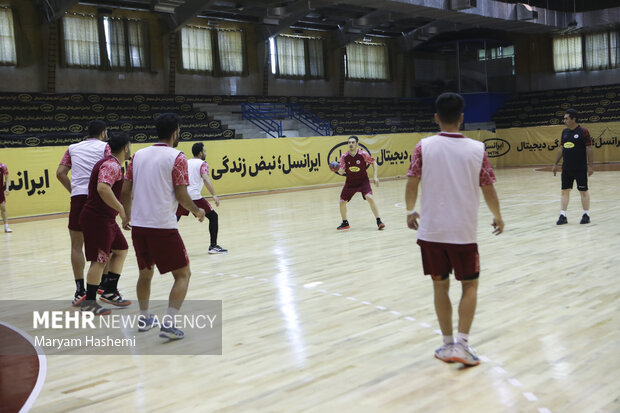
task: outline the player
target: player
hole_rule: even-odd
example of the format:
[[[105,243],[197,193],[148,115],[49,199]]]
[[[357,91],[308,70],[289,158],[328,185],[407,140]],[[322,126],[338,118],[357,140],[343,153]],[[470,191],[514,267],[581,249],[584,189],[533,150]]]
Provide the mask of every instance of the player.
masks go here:
[[[111,154],[110,149],[106,142],[107,138],[107,127],[104,121],[94,120],[88,124],[88,138],[81,142],[69,146],[62,159],[56,173],[57,178],[61,183],[71,194],[71,201],[68,226],[71,242],[71,260],[76,286],[76,290],[72,304],[77,307],[86,297],[84,282],[84,273],[85,261],[83,250],[84,240],[79,218],[87,198],[89,181],[93,167],[98,161]],[[71,170],[71,178],[67,175]]]
[[[206,156],[203,143],[195,143],[192,147],[193,158],[188,160],[189,183],[188,192],[191,198],[196,205],[206,211],[206,217],[209,221],[210,243],[208,254],[221,254],[229,252],[217,244],[218,226],[218,215],[206,199],[202,197],[201,191],[204,184],[212,195],[215,205],[219,207],[219,199],[215,192],[215,190],[209,177],[209,167],[207,162],[205,162]],[[189,215],[189,211],[180,204],[176,213],[177,221],[183,216]]]
[[[81,311],[91,311],[96,315],[108,314],[111,310],[101,307],[96,301],[96,296],[104,269],[109,262],[107,283],[100,297],[101,301],[121,307],[130,305],[131,301],[123,299],[118,290],[117,285],[128,250],[128,244],[115,219],[116,215],[120,215],[123,227],[129,230],[129,220],[120,201],[121,192],[124,180],[121,164],[130,158],[130,137],[124,133],[111,136],[108,143],[112,153],[96,163],[91,174],[87,201],[84,206],[79,220],[83,233],[86,259],[90,262],[87,278],[86,298],[81,304]]]
[[[577,188],[581,197],[581,201],[584,212],[581,219],[580,224],[590,224],[590,197],[588,189],[588,176],[593,175],[593,155],[592,140],[589,131],[578,124],[578,112],[574,109],[569,109],[565,112],[563,120],[567,128],[563,130],[561,138],[561,146],[558,151],[552,171],[555,177],[559,160],[563,158],[562,172],[561,177],[561,210],[560,216],[556,224],[559,225],[567,224],[567,218],[566,211],[568,206],[570,193],[573,186],[573,181],[577,181]]]
[[[4,233],[10,233],[13,231],[9,228],[6,208],[6,198],[9,194],[9,174],[8,167],[4,164],[0,162],[0,209],[4,226]]]
[[[128,165],[125,184],[123,185],[122,198],[126,213],[131,216],[132,238],[139,269],[139,277],[136,290],[140,308],[139,331],[147,331],[154,326],[154,318],[149,311],[150,288],[155,264],[161,274],[172,272],[174,283],[170,292],[167,316],[160,329],[160,337],[172,339],[182,339],[184,334],[172,321],[179,311],[187,291],[190,275],[189,259],[182,239],[178,231],[178,224],[175,214],[179,203],[193,214],[202,222],[205,216],[205,211],[194,204],[186,191],[189,183],[188,174],[187,159],[183,153],[173,147],[178,146],[181,119],[177,114],[166,113],[159,116],[156,121],[156,128],[159,139],[159,143],[137,151]]]
[[[444,93],[437,98],[435,120],[441,128],[441,133],[421,140],[415,148],[409,171],[406,190],[407,226],[418,231],[417,242],[421,250],[424,273],[431,276],[433,281],[435,310],[443,336],[444,344],[435,351],[435,357],[446,362],[458,362],[472,366],[479,364],[479,359],[469,345],[469,334],[476,307],[478,279],[480,270],[477,243],[477,221],[480,186],[486,203],[493,215],[494,234],[503,233],[504,224],[500,212],[499,202],[493,184],[495,177],[483,143],[467,138],[458,132],[463,120],[464,99],[459,95],[454,93]],[[449,274],[452,270],[462,286],[462,294],[458,310],[459,315],[457,342],[453,343],[452,306],[449,295]],[[420,181],[422,186],[421,207],[420,215],[414,210]]]
[[[342,219],[342,223],[337,227],[337,230],[345,230],[351,228],[347,219],[347,202],[349,202],[355,193],[360,192],[362,196],[368,203],[376,219],[376,223],[379,230],[383,230],[385,225],[380,219],[378,210],[374,202],[372,191],[367,173],[367,166],[372,164],[374,173],[373,180],[376,185],[380,184],[377,176],[378,166],[375,160],[365,151],[358,148],[359,138],[356,136],[350,136],[348,140],[348,151],[341,156],[340,161],[340,167],[337,173],[341,175],[346,175],[346,180],[340,196],[340,211]]]

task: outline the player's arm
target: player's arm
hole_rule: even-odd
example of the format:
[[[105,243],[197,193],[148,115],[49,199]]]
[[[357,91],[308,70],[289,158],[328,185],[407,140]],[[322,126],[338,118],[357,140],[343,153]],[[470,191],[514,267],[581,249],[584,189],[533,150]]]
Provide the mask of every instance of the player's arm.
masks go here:
[[[175,196],[178,202],[186,209],[199,219],[200,223],[204,220],[205,216],[205,211],[202,209],[197,207],[195,203],[192,200],[187,191],[187,186],[183,185],[174,185]]]
[[[378,174],[378,165],[376,161],[373,161],[371,164],[373,168],[373,179],[374,183],[378,186],[379,185]]]
[[[480,186],[486,203],[489,209],[494,217],[492,226],[496,229],[492,232],[496,235],[503,233],[504,223],[501,216],[499,201],[493,184]]]
[[[553,167],[552,166],[552,171],[554,175],[555,177],[556,175],[558,164],[563,154],[563,150],[562,146],[560,146],[557,152]]]
[[[71,181],[69,177],[68,176],[69,170],[70,172],[70,167],[66,166],[67,165],[60,164],[56,172],[56,177],[69,193],[71,193]]]
[[[123,229],[127,230],[131,228],[130,223],[131,211],[133,198],[132,197],[132,192],[133,184],[132,180],[125,179],[122,186],[121,195],[121,200],[123,208],[125,212],[126,217],[122,224]]]
[[[408,181],[407,181],[405,197],[407,213],[407,226],[411,229],[417,230],[419,225],[418,226],[418,222],[419,214],[415,210],[415,205],[417,200],[418,194],[418,189],[420,181],[420,177],[414,176],[408,176]]]
[[[219,207],[219,199],[215,192],[215,190],[207,172],[201,176],[205,186],[211,194],[216,205],[217,206]]]
[[[97,182],[97,191],[102,200],[111,208],[117,211],[124,222],[126,218],[125,210],[123,206],[116,197],[112,190],[111,186],[105,182]]]
[[[587,162],[588,176],[592,175],[593,173],[593,149],[592,145],[587,145],[586,148]]]

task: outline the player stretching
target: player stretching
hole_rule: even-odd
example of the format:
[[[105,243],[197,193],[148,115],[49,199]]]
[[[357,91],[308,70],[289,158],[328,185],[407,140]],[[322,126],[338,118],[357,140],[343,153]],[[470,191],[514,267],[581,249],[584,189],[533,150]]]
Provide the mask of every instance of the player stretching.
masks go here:
[[[123,228],[129,229],[127,216],[120,200],[123,183],[123,173],[121,164],[130,158],[130,139],[125,133],[111,136],[108,143],[112,153],[95,164],[90,178],[88,196],[79,220],[83,232],[86,259],[90,262],[87,278],[86,298],[81,304],[81,310],[93,312],[96,316],[110,313],[109,309],[102,308],[96,301],[96,296],[105,266],[109,263],[108,279],[100,300],[117,306],[129,306],[131,302],[123,299],[117,289],[117,285],[128,250],[128,245],[124,236],[115,219],[116,215],[120,215]]]
[[[374,202],[372,191],[367,173],[367,166],[372,164],[374,173],[373,180],[376,185],[380,184],[377,176],[378,166],[375,160],[366,151],[357,148],[359,140],[357,136],[350,136],[348,140],[348,151],[341,156],[340,163],[340,168],[337,173],[341,175],[346,174],[346,180],[340,196],[340,211],[342,219],[342,223],[336,228],[339,230],[349,229],[350,227],[347,217],[347,204],[356,192],[360,192],[362,196],[368,203],[376,219],[376,223],[379,230],[385,229],[385,225],[380,219],[378,210]]]
[[[209,177],[209,164],[205,162],[206,156],[203,143],[195,143],[192,147],[193,158],[188,160],[188,166],[189,180],[188,193],[195,204],[206,211],[206,217],[209,221],[210,245],[208,250],[209,254],[220,254],[229,252],[217,244],[218,226],[218,215],[206,199],[202,197],[201,191],[204,184],[212,195],[215,205],[219,207],[219,199],[215,192],[215,190]],[[180,204],[176,212],[177,222],[183,216],[189,215],[189,211]]]
[[[128,165],[125,183],[123,187],[122,198],[126,213],[131,216],[132,238],[139,269],[139,277],[136,290],[140,308],[139,331],[147,331],[154,326],[154,318],[149,311],[149,304],[151,285],[155,264],[161,274],[172,271],[174,283],[170,292],[168,310],[160,329],[160,337],[172,339],[181,339],[185,335],[172,321],[179,311],[187,292],[190,275],[189,259],[182,239],[178,231],[178,225],[175,213],[179,203],[191,212],[202,222],[206,213],[194,204],[186,191],[189,183],[188,174],[187,159],[183,153],[173,147],[178,146],[181,119],[178,115],[171,113],[164,113],[157,118],[156,127],[159,143],[137,151]]]
[[[96,119],[88,124],[88,138],[81,142],[69,146],[62,159],[56,173],[57,178],[61,183],[71,194],[71,198],[68,227],[71,241],[71,260],[76,286],[76,291],[74,296],[73,305],[77,306],[85,299],[86,295],[84,284],[84,275],[85,259],[82,251],[84,243],[83,233],[79,221],[80,214],[87,199],[89,182],[93,167],[99,160],[110,155],[110,149],[106,142],[107,138],[107,128],[105,122]],[[71,170],[71,179],[67,176]]]

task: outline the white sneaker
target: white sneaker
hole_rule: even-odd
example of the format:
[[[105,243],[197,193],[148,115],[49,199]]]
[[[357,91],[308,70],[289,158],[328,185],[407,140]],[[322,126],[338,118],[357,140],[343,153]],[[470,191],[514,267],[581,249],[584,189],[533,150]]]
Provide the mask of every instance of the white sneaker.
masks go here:
[[[447,363],[452,363],[453,361],[452,359],[453,355],[454,343],[450,343],[448,344],[444,344],[440,347],[435,350],[435,358],[436,358]]]
[[[5,226],[4,231],[6,233],[12,233],[13,231],[7,226]]]
[[[453,354],[450,360],[454,362],[459,362],[464,364],[468,366],[476,366],[481,363],[479,359],[476,355],[474,350],[470,347],[461,343],[456,343],[453,348]]]

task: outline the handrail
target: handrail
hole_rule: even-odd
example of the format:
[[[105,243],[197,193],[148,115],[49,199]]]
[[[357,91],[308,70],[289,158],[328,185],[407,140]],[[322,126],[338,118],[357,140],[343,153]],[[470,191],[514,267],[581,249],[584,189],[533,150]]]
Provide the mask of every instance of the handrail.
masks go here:
[[[252,104],[244,103],[241,105],[242,113],[242,119],[246,119],[273,137],[282,137],[283,135],[281,119],[278,123],[270,116],[275,114],[266,107],[265,104]],[[273,136],[274,132],[278,136]]]
[[[298,120],[305,125],[317,133],[322,136],[331,136],[331,128],[329,122],[320,118],[312,112],[308,111],[303,105],[299,104],[289,104],[290,111],[291,113],[291,117]]]
[[[305,109],[302,105],[297,104],[263,103],[241,104],[242,114],[242,118],[248,120],[256,126],[273,137],[274,132],[279,137],[283,137],[282,123],[282,119],[295,119],[314,131],[319,135],[326,136],[331,136],[331,128],[329,122],[320,118],[313,113]]]

